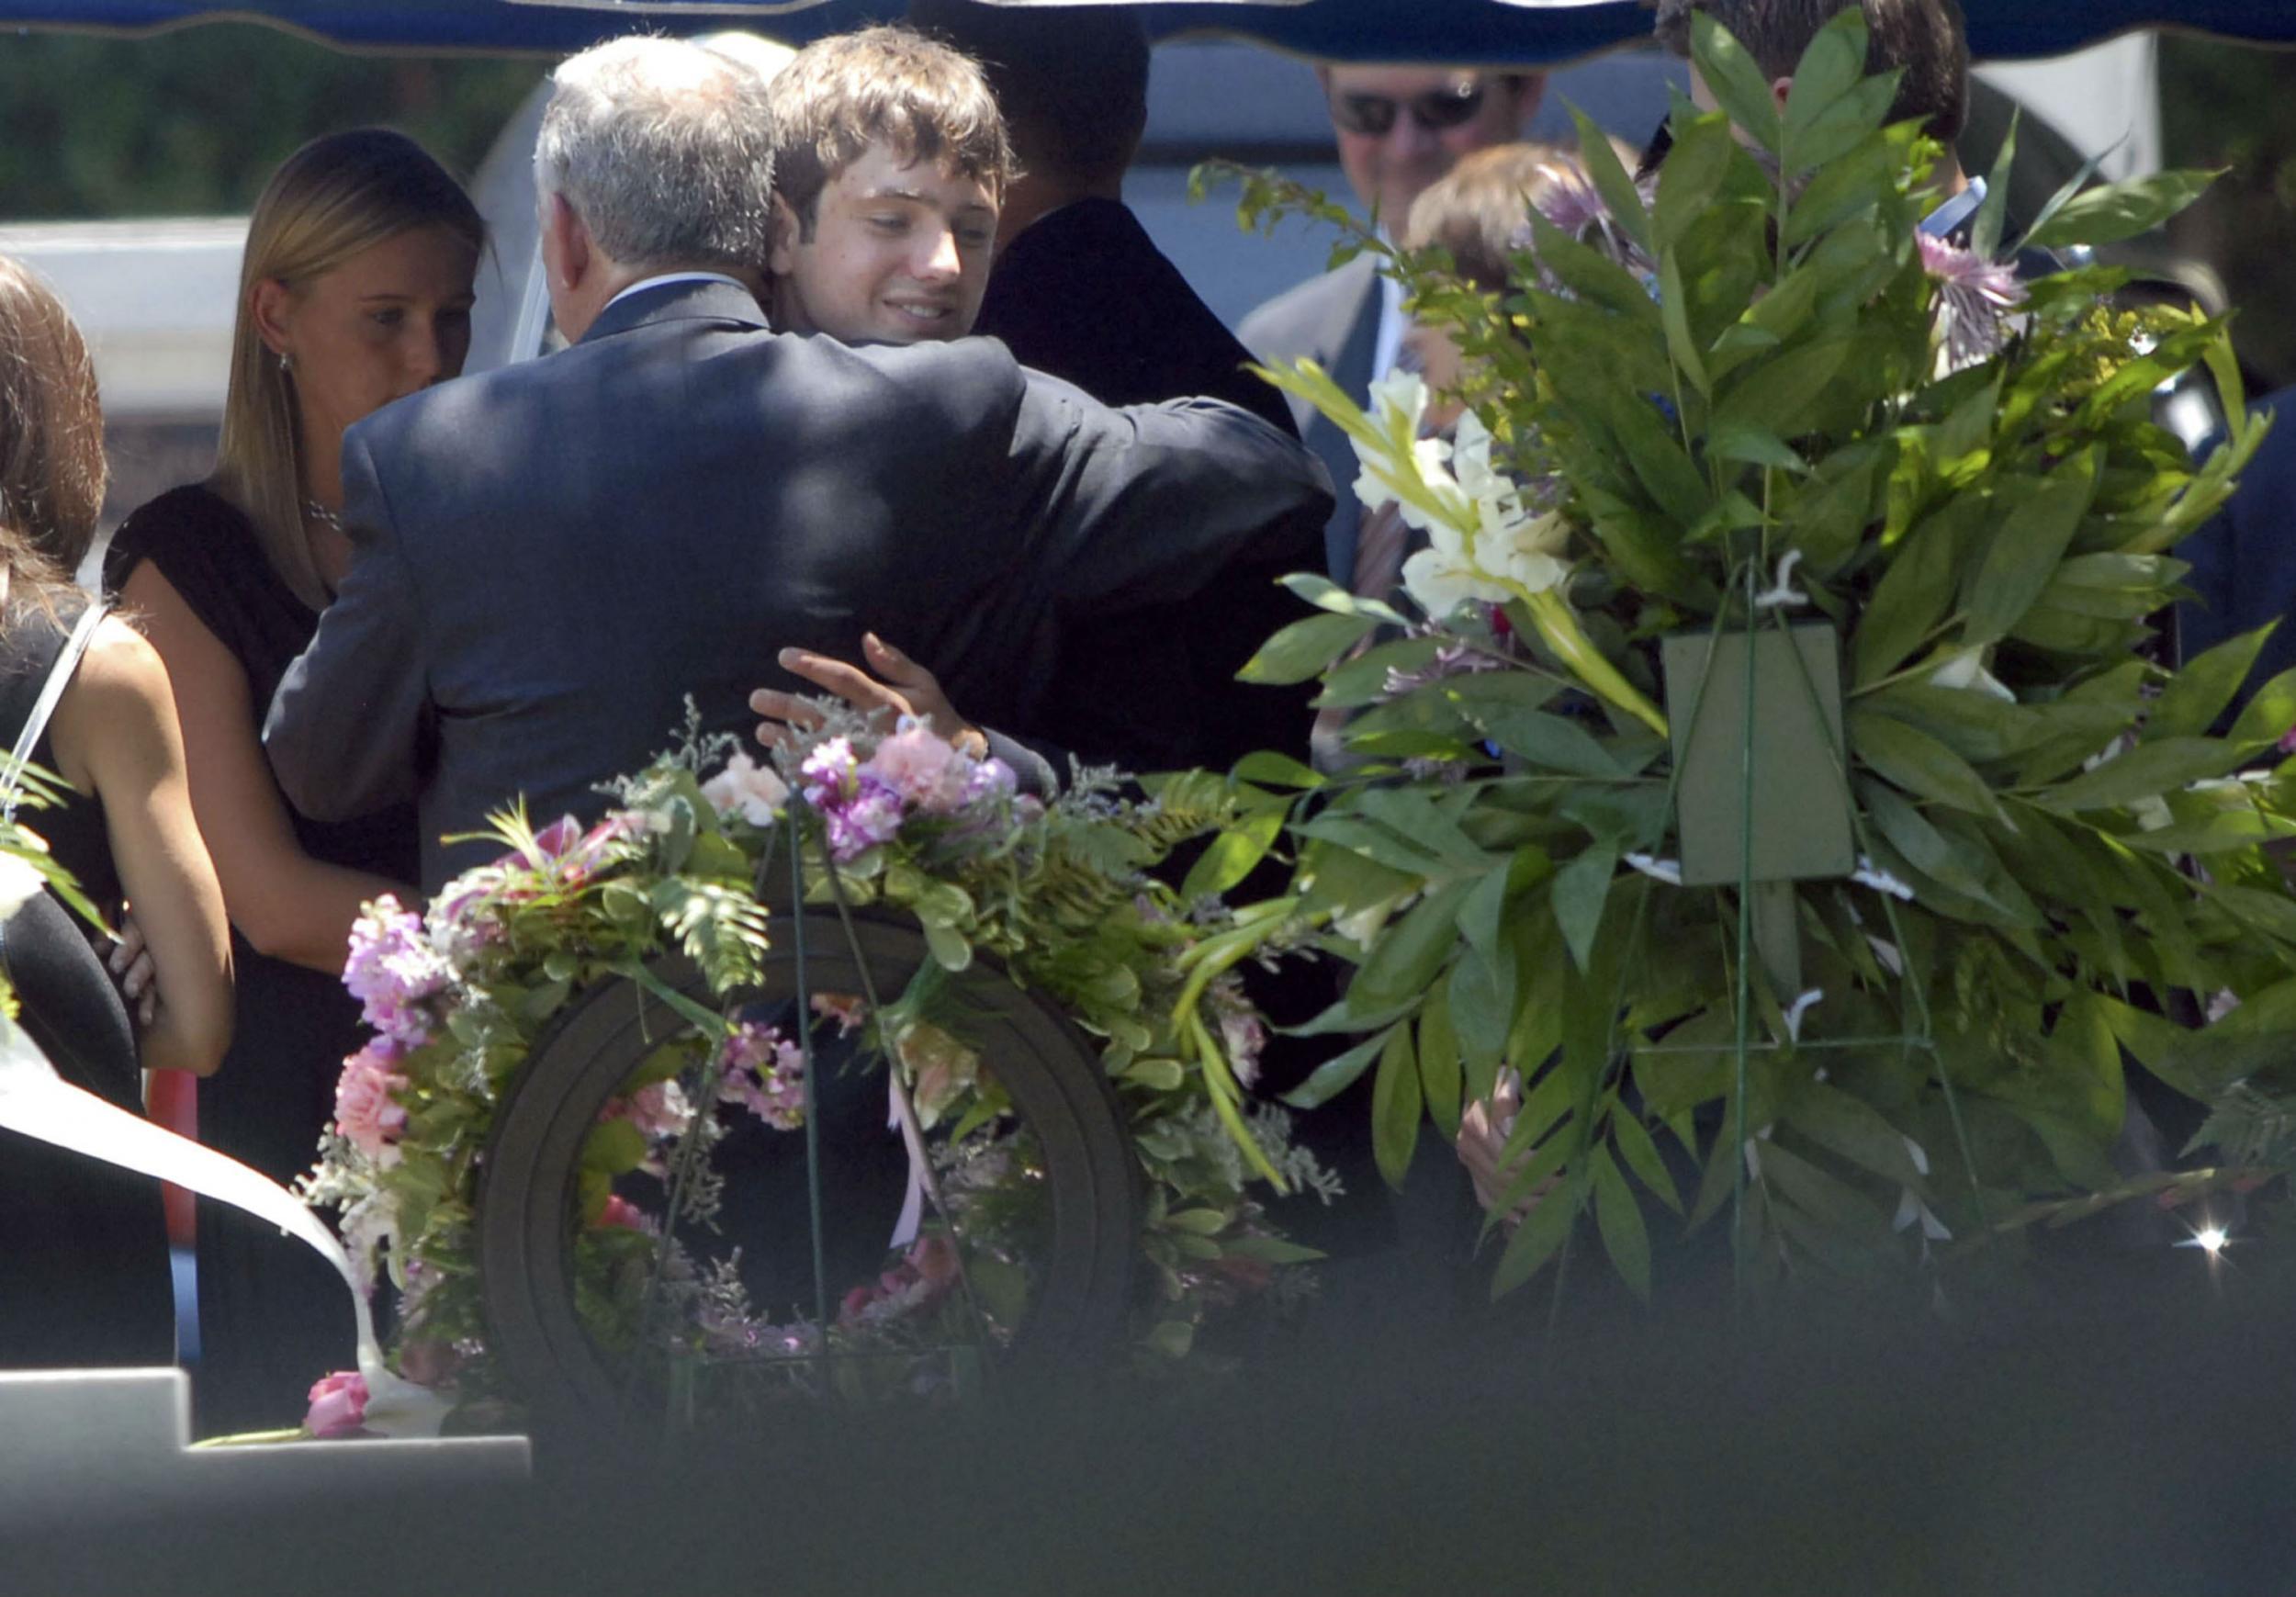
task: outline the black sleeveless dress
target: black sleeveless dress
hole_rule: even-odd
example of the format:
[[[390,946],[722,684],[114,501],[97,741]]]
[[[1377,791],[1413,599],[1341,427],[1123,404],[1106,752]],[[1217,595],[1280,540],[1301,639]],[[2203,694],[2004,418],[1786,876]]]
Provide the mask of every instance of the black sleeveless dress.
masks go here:
[[[0,1368],[167,1365],[175,1358],[173,1298],[160,1187],[154,1180],[0,1129]],[[120,995],[88,941],[86,926],[45,891],[0,924],[0,959],[20,1004],[20,1023],[65,1080],[140,1114],[141,1080],[133,1032]],[[80,612],[76,601],[53,616],[35,605],[13,603],[0,615],[0,753],[13,748]],[[41,836],[95,904],[110,914],[120,896],[99,802],[73,794],[58,807],[19,809],[18,819]],[[57,767],[45,732],[29,757],[51,773]]]
[[[341,1278],[307,1248],[237,1210],[202,1200],[197,1208],[200,1350],[194,1374],[198,1430],[207,1434],[293,1424],[302,1418],[309,1387],[326,1372],[349,1366],[355,1349],[352,1311]],[[332,1108],[341,1061],[362,1043],[357,1007],[336,977],[261,955],[234,929],[235,1038],[218,1074],[199,1084],[199,1140],[287,1184],[311,1167]],[[242,512],[202,486],[175,489],[136,512],[115,535],[107,561],[107,585],[115,592],[148,559],[245,671],[253,712],[258,725],[287,664],[310,643],[319,617],[275,573]],[[417,878],[416,821],[411,806],[339,825],[291,815],[302,849],[313,859],[407,883]]]

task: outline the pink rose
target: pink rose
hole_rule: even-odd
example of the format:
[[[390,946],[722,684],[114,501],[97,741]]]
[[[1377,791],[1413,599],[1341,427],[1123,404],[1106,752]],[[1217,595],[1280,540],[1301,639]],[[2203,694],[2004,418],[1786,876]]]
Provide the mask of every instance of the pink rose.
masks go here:
[[[330,1373],[310,1389],[305,1429],[313,1438],[320,1439],[354,1434],[362,1429],[368,1393],[363,1376],[355,1370]]]
[[[408,1112],[393,1095],[409,1085],[407,1077],[388,1068],[396,1060],[396,1052],[387,1040],[378,1040],[345,1060],[336,1090],[336,1130],[372,1159],[385,1159],[404,1130]]]
[[[881,741],[863,770],[883,781],[908,804],[928,814],[951,814],[963,803],[970,771],[967,760],[952,745],[916,721],[905,718],[899,731]]]

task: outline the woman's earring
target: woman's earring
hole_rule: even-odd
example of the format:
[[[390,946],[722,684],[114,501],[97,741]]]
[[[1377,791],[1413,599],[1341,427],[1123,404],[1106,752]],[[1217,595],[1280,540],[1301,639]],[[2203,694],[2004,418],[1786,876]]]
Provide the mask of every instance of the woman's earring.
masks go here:
[[[280,352],[277,356],[278,370],[284,376],[291,375],[292,369],[291,356],[286,352]]]

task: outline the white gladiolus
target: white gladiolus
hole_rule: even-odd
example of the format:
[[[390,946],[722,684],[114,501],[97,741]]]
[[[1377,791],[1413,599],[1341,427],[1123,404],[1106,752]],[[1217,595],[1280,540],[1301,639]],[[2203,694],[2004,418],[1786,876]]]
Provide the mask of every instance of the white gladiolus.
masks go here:
[[[1378,447],[1356,442],[1364,470],[1356,482],[1356,496],[1372,511],[1395,503],[1404,523],[1428,535],[1429,546],[1412,555],[1401,568],[1404,589],[1429,616],[1442,619],[1470,600],[1496,603],[1558,587],[1570,570],[1562,555],[1572,529],[1559,512],[1534,516],[1524,505],[1520,488],[1491,464],[1492,439],[1471,411],[1460,418],[1454,444],[1416,436],[1426,405],[1426,388],[1418,377],[1403,373],[1374,386],[1371,420],[1382,441]]]

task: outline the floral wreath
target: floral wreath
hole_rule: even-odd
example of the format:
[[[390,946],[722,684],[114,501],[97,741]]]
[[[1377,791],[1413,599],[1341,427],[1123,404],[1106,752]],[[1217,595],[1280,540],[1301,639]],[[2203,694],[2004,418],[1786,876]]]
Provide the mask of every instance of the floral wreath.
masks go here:
[[[550,1021],[582,992],[618,976],[674,1000],[647,971],[649,957],[676,949],[701,969],[719,1009],[680,1007],[692,1029],[646,1059],[606,1106],[584,1144],[574,1248],[580,1312],[597,1343],[627,1349],[641,1333],[677,1352],[828,1356],[922,1353],[955,1331],[960,1271],[996,1307],[1018,1272],[1000,1212],[1033,1177],[1007,1100],[941,980],[985,950],[1097,1040],[1145,1182],[1140,1249],[1149,1267],[1132,1315],[1136,1348],[1153,1361],[1187,1355],[1207,1319],[1249,1301],[1283,1305],[1309,1285],[1297,1266],[1316,1255],[1280,1236],[1255,1194],[1260,1184],[1335,1197],[1338,1183],[1293,1142],[1284,1109],[1245,1103],[1266,1025],[1244,994],[1237,964],[1264,955],[1265,928],[1242,924],[1211,895],[1189,902],[1150,872],[1179,842],[1220,827],[1232,804],[1224,782],[1197,774],[1162,780],[1149,799],[1120,798],[1110,774],[1087,772],[1049,804],[1016,792],[1012,773],[904,718],[893,731],[833,707],[822,730],[761,765],[691,720],[681,747],[612,788],[617,807],[591,827],[567,817],[536,831],[516,812],[493,817],[502,857],[460,875],[419,915],[387,897],[369,905],[354,930],[344,977],[374,1036],[343,1064],[333,1120],[303,1194],[334,1209],[365,1290],[387,1276],[400,1294],[393,1362],[405,1378],[446,1392],[483,1424],[513,1400],[490,1362],[475,1242],[478,1164],[496,1111]],[[803,1127],[808,1100],[800,1040],[742,1012],[773,932],[756,884],[778,838],[798,838],[810,902],[836,896],[914,916],[931,954],[907,989],[874,1013],[860,996],[815,993],[811,1008],[892,1070],[919,1130],[943,1134],[929,1154],[944,1209],[870,1278],[844,1291],[830,1320],[761,1312],[730,1263],[694,1258],[667,1221],[713,1221],[719,1192],[706,1168],[682,1200],[671,1198],[670,1165],[695,1141],[702,1159],[744,1119],[783,1131]],[[313,1389],[312,1432],[333,1434],[359,1427],[358,1377],[332,1376]],[[670,1310],[639,1305],[630,1282],[650,1272]],[[932,1388],[934,1379],[896,1360],[896,1386]]]

